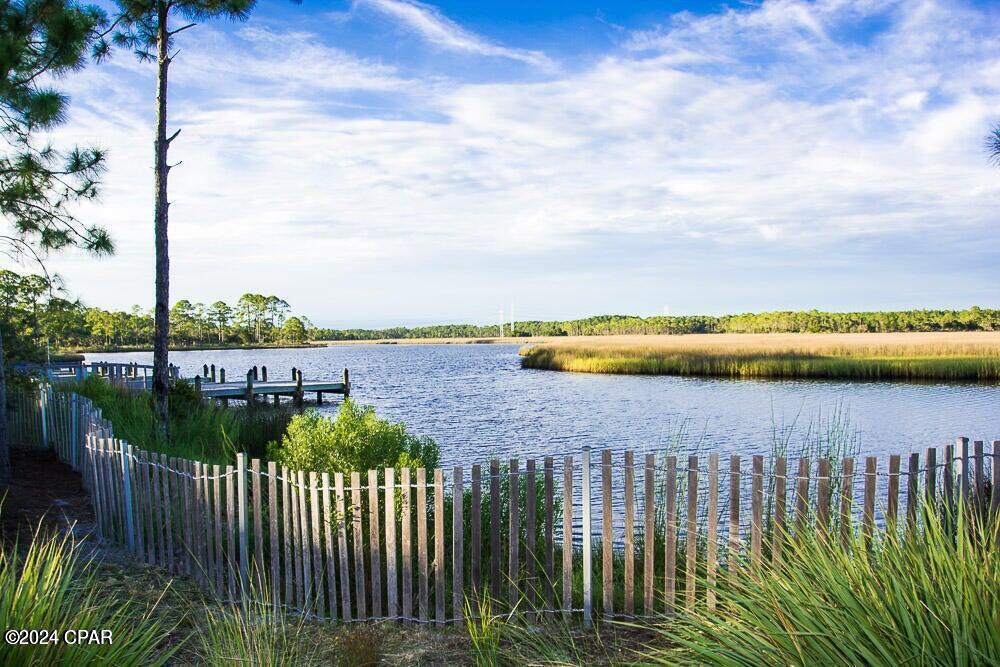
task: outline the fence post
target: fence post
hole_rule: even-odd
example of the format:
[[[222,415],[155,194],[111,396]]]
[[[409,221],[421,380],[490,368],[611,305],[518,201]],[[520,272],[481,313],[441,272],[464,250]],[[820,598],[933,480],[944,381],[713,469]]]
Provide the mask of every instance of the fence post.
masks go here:
[[[239,565],[241,585],[242,599],[246,600],[249,588],[248,573],[248,518],[247,505],[246,454],[241,452],[237,454],[237,498],[238,506],[237,510],[239,531]]]
[[[134,525],[133,521],[132,504],[132,483],[129,463],[132,453],[132,446],[127,443],[122,443],[119,449],[121,459],[122,475],[122,484],[124,500],[125,528],[125,532],[126,544],[128,551],[134,553],[135,547]]]
[[[590,458],[590,446],[584,446],[582,453],[582,510],[583,528],[582,533],[583,583],[583,619],[585,629],[590,629],[592,625],[592,553],[591,534],[592,530],[591,519],[591,481]]]

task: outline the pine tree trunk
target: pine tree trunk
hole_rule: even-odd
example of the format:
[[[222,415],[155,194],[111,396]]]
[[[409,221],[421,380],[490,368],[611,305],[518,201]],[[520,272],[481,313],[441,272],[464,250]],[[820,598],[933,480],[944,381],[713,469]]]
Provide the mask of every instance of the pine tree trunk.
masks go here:
[[[7,486],[10,482],[11,475],[10,462],[10,445],[7,427],[7,405],[6,390],[5,357],[3,346],[2,328],[0,328],[0,486]]]
[[[155,159],[154,173],[155,187],[154,222],[155,254],[155,294],[153,367],[153,390],[155,411],[160,431],[168,438],[168,409],[169,379],[168,375],[169,315],[169,273],[167,180],[169,169],[167,162],[168,140],[166,135],[168,70],[170,62],[168,51],[168,5],[166,0],[158,0],[158,40],[156,114],[157,133],[154,147]]]

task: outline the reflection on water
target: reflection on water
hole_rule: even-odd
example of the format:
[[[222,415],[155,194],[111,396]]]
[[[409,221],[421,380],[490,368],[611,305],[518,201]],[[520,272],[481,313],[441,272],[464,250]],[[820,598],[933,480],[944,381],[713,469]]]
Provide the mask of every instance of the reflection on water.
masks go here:
[[[734,380],[698,378],[588,375],[520,369],[516,345],[398,345],[341,346],[309,349],[172,352],[171,359],[189,377],[199,372],[205,362],[226,368],[228,377],[241,378],[252,365],[266,365],[272,378],[287,377],[293,366],[301,368],[306,379],[339,378],[342,368],[350,368],[353,399],[374,405],[380,415],[405,422],[412,431],[434,437],[442,447],[442,465],[476,464],[492,456],[540,456],[579,452],[585,444],[597,449],[657,451],[680,437],[683,446],[745,454],[770,453],[774,427],[795,423],[801,433],[820,411],[828,413],[840,404],[849,410],[852,426],[859,430],[861,453],[905,453],[952,442],[959,435],[986,440],[1000,439],[1000,387],[971,385]],[[88,361],[105,360],[151,362],[150,353],[87,354]],[[333,399],[319,408],[333,414],[339,401]],[[797,434],[791,437],[794,452]]]

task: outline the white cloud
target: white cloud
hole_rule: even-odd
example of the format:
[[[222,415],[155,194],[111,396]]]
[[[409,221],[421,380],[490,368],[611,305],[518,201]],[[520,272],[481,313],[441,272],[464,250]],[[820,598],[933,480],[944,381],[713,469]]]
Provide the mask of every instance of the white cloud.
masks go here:
[[[428,42],[444,49],[485,56],[505,58],[520,61],[530,65],[548,68],[552,67],[552,61],[543,53],[539,51],[508,48],[492,42],[481,36],[467,30],[448,18],[432,6],[413,0],[355,0],[355,6],[369,7],[387,16],[413,30]]]
[[[191,295],[218,294],[220,284],[246,290],[247,275],[264,283],[257,289],[307,291],[321,315],[328,289],[308,286],[319,274],[327,284],[367,274],[415,285],[446,256],[557,256],[569,249],[582,259],[610,239],[692,240],[739,248],[763,242],[791,253],[876,238],[932,239],[942,231],[969,238],[998,231],[1000,176],[986,165],[981,144],[989,120],[1000,117],[1000,83],[982,75],[1000,64],[1000,40],[982,17],[944,2],[883,3],[779,1],[710,17],[683,16],[664,28],[637,33],[620,49],[577,71],[536,82],[467,83],[446,77],[410,79],[402,65],[387,65],[326,46],[316,34],[246,27],[235,40],[200,27],[174,66],[173,124],[184,128],[171,157],[185,163],[171,174],[174,293]],[[111,223],[124,257],[139,272],[150,271],[151,69],[137,86],[111,69],[85,72],[74,92],[73,122],[66,135],[96,137],[113,150],[103,204],[93,212]],[[433,42],[484,53],[494,47],[470,35],[425,6],[384,0],[365,0],[396,7]],[[878,34],[847,38],[857,21],[875,13],[888,23]],[[79,269],[71,283],[99,285],[102,273]],[[145,275],[130,280],[146,299]]]

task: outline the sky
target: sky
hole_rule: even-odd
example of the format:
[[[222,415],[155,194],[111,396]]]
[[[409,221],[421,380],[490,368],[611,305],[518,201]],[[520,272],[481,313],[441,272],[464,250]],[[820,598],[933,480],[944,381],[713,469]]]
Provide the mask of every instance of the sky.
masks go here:
[[[519,319],[561,319],[599,314],[705,314],[786,309],[860,310],[931,307],[1000,306],[1000,169],[987,163],[983,137],[1000,117],[1000,4],[940,0],[769,0],[756,3],[490,0],[425,3],[410,0],[262,1],[247,23],[207,22],[177,36],[179,52],[170,70],[170,131],[182,129],[171,150],[170,211],[171,298],[210,302],[250,292],[280,295],[319,325],[339,327],[497,321],[501,309]],[[85,303],[110,308],[153,305],[152,159],[155,67],[120,51],[109,61],[59,81],[71,99],[69,121],[56,135],[57,144],[94,143],[111,151],[100,201],[80,210],[80,218],[110,228],[118,254],[100,262],[70,252],[49,263]]]

